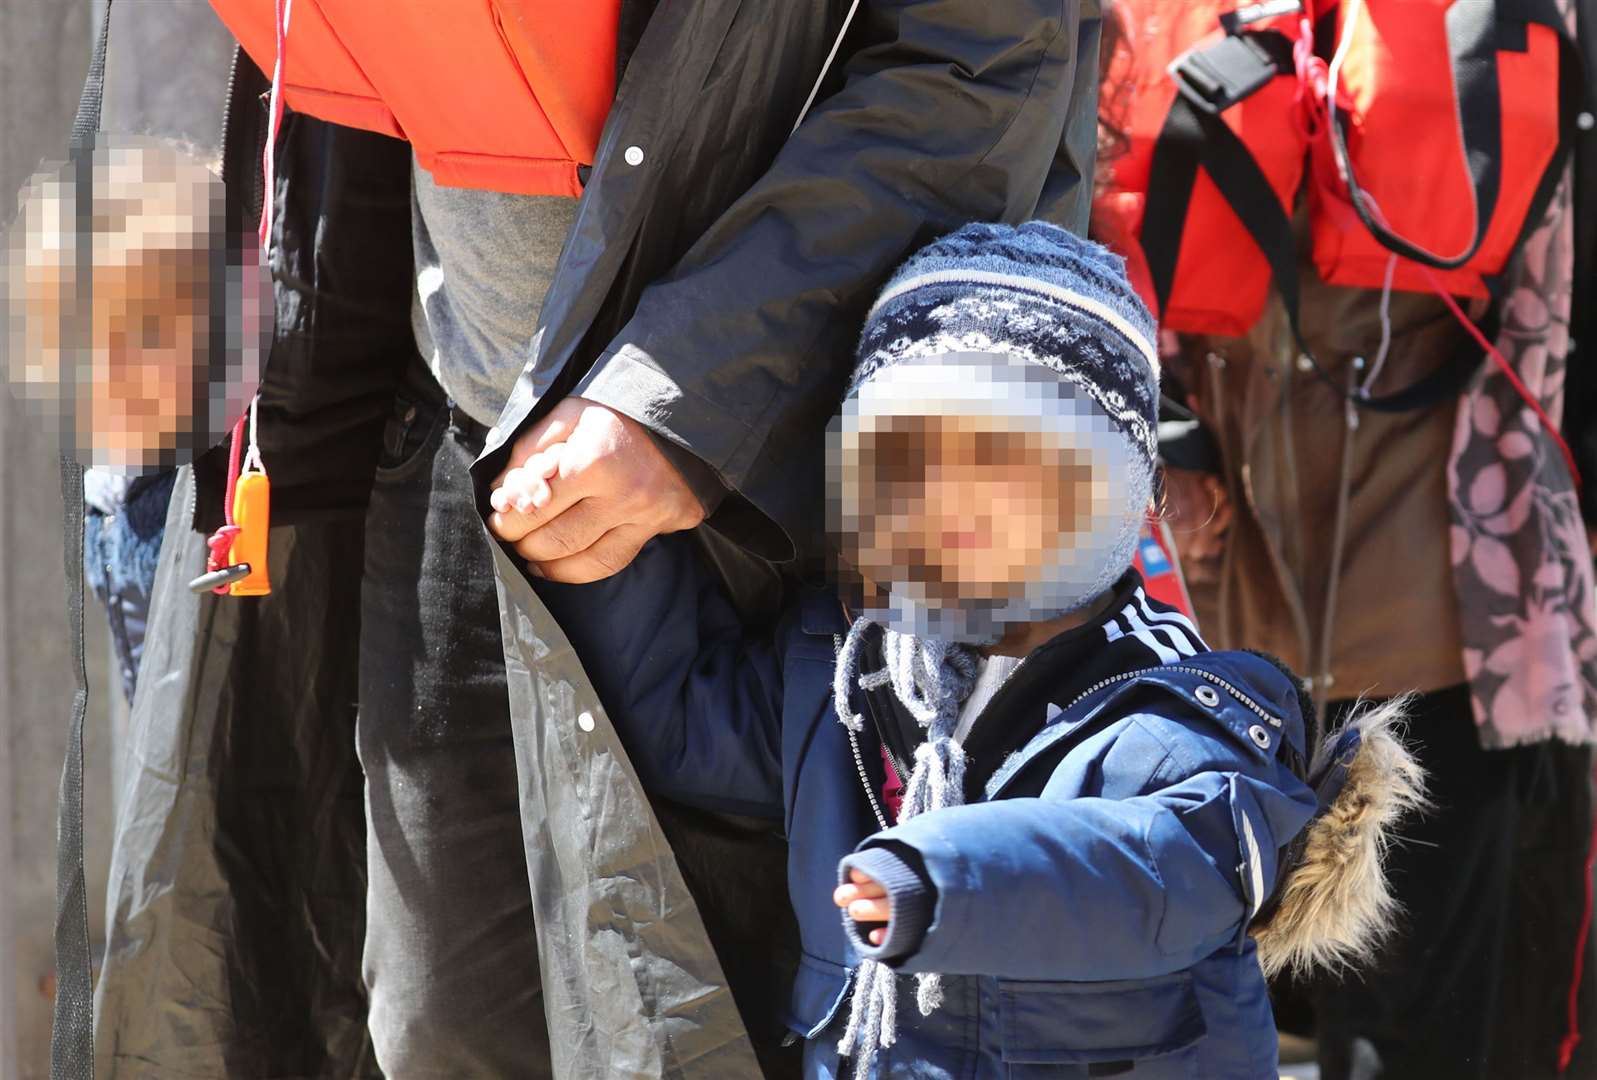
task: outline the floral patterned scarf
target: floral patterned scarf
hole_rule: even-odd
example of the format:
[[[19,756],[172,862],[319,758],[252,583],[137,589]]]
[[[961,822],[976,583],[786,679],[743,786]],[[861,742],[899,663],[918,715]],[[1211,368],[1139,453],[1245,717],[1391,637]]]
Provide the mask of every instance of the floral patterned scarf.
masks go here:
[[[1488,361],[1461,400],[1448,470],[1451,558],[1460,614],[1464,665],[1484,746],[1506,747],[1553,738],[1575,744],[1597,742],[1597,595],[1591,554],[1573,483],[1560,451],[1501,371]],[[1570,178],[1567,174],[1544,217],[1507,273],[1496,346],[1555,422],[1561,417],[1572,299],[1573,221]]]

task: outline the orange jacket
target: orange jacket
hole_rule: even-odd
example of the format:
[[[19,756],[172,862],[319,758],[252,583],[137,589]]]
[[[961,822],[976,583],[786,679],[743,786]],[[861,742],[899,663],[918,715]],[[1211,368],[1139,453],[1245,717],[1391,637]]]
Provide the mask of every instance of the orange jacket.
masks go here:
[[[577,167],[591,164],[615,91],[617,37],[621,0],[472,0],[295,0],[287,37],[282,89],[287,107],[325,120],[406,139],[413,144],[418,161],[441,184],[528,194],[580,195]],[[274,0],[211,0],[212,5],[259,68],[271,74],[277,56]]]

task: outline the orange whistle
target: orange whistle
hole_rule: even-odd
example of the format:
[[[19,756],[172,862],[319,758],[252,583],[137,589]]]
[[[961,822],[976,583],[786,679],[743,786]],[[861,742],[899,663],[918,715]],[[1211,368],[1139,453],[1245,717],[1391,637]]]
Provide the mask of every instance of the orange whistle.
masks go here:
[[[251,472],[239,476],[233,500],[233,519],[241,530],[229,548],[229,562],[234,565],[247,563],[251,569],[249,576],[228,586],[230,596],[257,596],[269,594],[271,590],[267,563],[270,516],[270,482],[265,472]]]

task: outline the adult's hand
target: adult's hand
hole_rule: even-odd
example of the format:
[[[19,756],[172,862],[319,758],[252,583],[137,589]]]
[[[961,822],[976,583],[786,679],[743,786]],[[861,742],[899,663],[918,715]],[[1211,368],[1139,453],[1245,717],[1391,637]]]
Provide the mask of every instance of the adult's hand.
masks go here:
[[[651,537],[695,527],[704,519],[704,509],[680,473],[663,454],[646,428],[631,418],[584,398],[572,397],[561,402],[514,442],[507,470],[496,479],[491,499],[494,509],[488,523],[493,534],[513,545],[535,575],[556,582],[585,583],[609,577],[627,566]]]

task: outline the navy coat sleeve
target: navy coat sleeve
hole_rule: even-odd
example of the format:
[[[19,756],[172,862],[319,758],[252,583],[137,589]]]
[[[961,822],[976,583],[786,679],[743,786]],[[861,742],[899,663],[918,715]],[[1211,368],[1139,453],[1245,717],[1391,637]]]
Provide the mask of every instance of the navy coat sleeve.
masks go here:
[[[937,891],[933,920],[918,950],[896,965],[902,969],[1042,980],[1141,979],[1184,969],[1236,941],[1275,879],[1279,852],[1308,821],[1315,807],[1312,792],[1274,764],[1218,753],[1198,761],[1184,742],[1159,738],[1162,718],[1138,717],[1125,724],[1120,738],[1148,743],[1138,754],[1107,754],[1101,768],[1152,758],[1155,766],[1137,781],[1143,792],[1129,798],[1055,798],[1046,787],[1040,797],[1004,799],[929,813],[878,834],[861,845],[912,849]],[[1106,777],[1105,790],[1123,786],[1113,775]]]
[[[578,656],[588,658],[587,672],[646,790],[696,807],[757,816],[781,817],[783,805],[780,722],[782,683],[778,645],[771,635],[746,634],[719,580],[702,561],[689,534],[672,534],[651,541],[629,567],[613,577],[586,586],[536,582],[536,591],[563,628]]]
[[[632,317],[574,391],[636,418],[689,448],[792,537],[814,538],[814,510],[822,504],[821,438],[845,384],[864,312],[890,271],[920,244],[972,220],[1020,222],[1038,213],[1075,103],[1079,0],[864,0],[829,90],[781,149],[766,173],[713,223],[669,274],[643,291]]]

